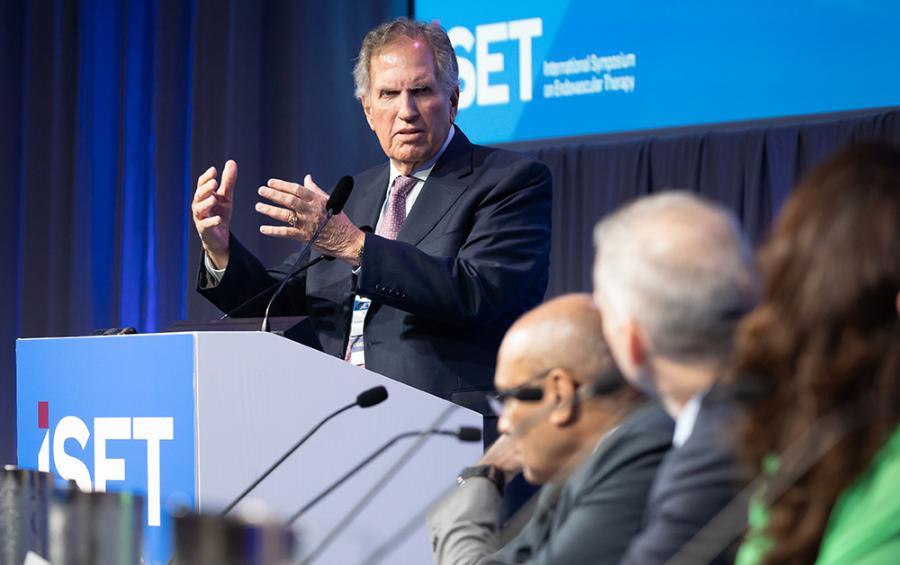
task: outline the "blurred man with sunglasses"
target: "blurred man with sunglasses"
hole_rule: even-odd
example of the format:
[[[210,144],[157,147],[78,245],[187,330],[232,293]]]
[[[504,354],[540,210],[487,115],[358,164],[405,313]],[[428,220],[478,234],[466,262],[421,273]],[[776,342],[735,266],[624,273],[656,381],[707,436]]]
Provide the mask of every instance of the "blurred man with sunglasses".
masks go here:
[[[458,479],[459,487],[429,515],[429,529],[436,564],[539,563],[618,563],[630,539],[641,527],[646,498],[657,467],[671,444],[672,421],[656,403],[648,402],[624,382],[603,340],[601,315],[588,295],[567,295],[543,304],[520,318],[508,331],[499,349],[495,383],[497,394],[488,399],[498,415],[498,428],[502,436],[475,466],[465,469]],[[531,516],[519,531],[499,531],[497,516],[505,481],[521,471],[532,484],[544,485],[531,508]]]

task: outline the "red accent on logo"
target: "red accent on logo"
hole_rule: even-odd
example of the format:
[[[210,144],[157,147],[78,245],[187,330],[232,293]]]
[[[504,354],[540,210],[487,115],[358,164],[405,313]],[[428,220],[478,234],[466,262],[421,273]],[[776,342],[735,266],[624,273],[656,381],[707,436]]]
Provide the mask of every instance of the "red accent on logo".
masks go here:
[[[38,406],[38,425],[39,429],[49,429],[49,403],[46,401],[39,401]]]

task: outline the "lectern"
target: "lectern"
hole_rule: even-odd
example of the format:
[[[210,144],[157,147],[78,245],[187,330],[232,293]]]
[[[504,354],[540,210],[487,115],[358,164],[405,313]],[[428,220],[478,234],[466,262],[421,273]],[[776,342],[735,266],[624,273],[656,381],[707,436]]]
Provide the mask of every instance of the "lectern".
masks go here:
[[[358,393],[378,384],[388,388],[388,401],[368,409],[354,408],[328,423],[252,493],[245,506],[261,500],[274,519],[288,517],[379,445],[399,433],[427,428],[449,402],[275,335],[257,332],[187,332],[124,336],[23,339],[17,341],[18,462],[21,467],[48,470],[89,490],[132,490],[147,496],[146,563],[165,562],[171,555],[170,511],[184,506],[206,512],[220,510],[326,414],[353,401]],[[452,482],[458,470],[479,458],[482,444],[462,444],[451,438],[433,437],[407,466],[401,469],[318,561],[322,563],[359,563]],[[372,464],[303,517],[298,525],[301,548],[312,549],[405,449],[403,443]],[[388,561],[396,563],[428,563],[431,555],[424,524],[395,549]],[[459,407],[443,427],[481,426],[481,414]]]

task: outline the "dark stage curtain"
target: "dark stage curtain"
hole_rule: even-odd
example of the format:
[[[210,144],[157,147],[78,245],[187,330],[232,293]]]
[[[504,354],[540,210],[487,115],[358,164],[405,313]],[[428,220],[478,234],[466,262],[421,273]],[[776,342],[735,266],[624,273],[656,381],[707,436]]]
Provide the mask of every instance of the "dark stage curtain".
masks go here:
[[[900,145],[900,111],[895,109],[848,117],[790,124],[750,127],[673,135],[660,135],[603,141],[587,141],[562,145],[529,146],[521,149],[544,161],[552,170],[554,182],[553,238],[549,295],[590,290],[593,251],[592,230],[599,218],[623,203],[642,195],[675,188],[694,191],[721,203],[735,211],[747,234],[757,243],[764,235],[772,218],[800,176],[839,148],[851,143],[869,140],[886,140]]]
[[[33,1],[0,0],[0,195],[0,349],[0,463],[14,462],[15,396],[14,339],[18,337],[76,335],[107,327],[133,326],[144,332],[157,331],[184,317],[209,318],[213,312],[190,292],[200,249],[188,211],[196,177],[212,163],[220,167],[228,157],[238,160],[240,168],[234,231],[253,249],[260,248],[263,260],[272,260],[290,250],[286,243],[261,242],[253,206],[256,187],[271,177],[299,179],[308,171],[325,187],[344,174],[384,159],[353,96],[351,69],[361,38],[374,24],[407,13],[407,0],[313,2],[217,0]]]

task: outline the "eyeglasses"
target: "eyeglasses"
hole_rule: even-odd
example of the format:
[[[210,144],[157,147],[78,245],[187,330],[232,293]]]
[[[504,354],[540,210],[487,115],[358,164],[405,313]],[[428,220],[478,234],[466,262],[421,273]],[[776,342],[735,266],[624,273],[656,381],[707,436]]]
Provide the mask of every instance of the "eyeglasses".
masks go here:
[[[543,399],[543,389],[534,385],[552,372],[556,367],[552,367],[532,376],[525,383],[505,391],[487,395],[487,401],[494,414],[499,417],[503,415],[507,400],[512,399],[528,402],[536,402]]]
[[[487,401],[494,414],[499,417],[503,415],[507,399],[513,399],[528,402],[537,402],[543,399],[543,389],[534,385],[551,373],[557,367],[553,367],[536,374],[521,385],[499,393],[487,395]],[[593,380],[586,390],[587,398],[602,397],[615,393],[625,386],[626,380],[614,363],[611,368]],[[580,387],[580,383],[576,383],[576,388]]]

